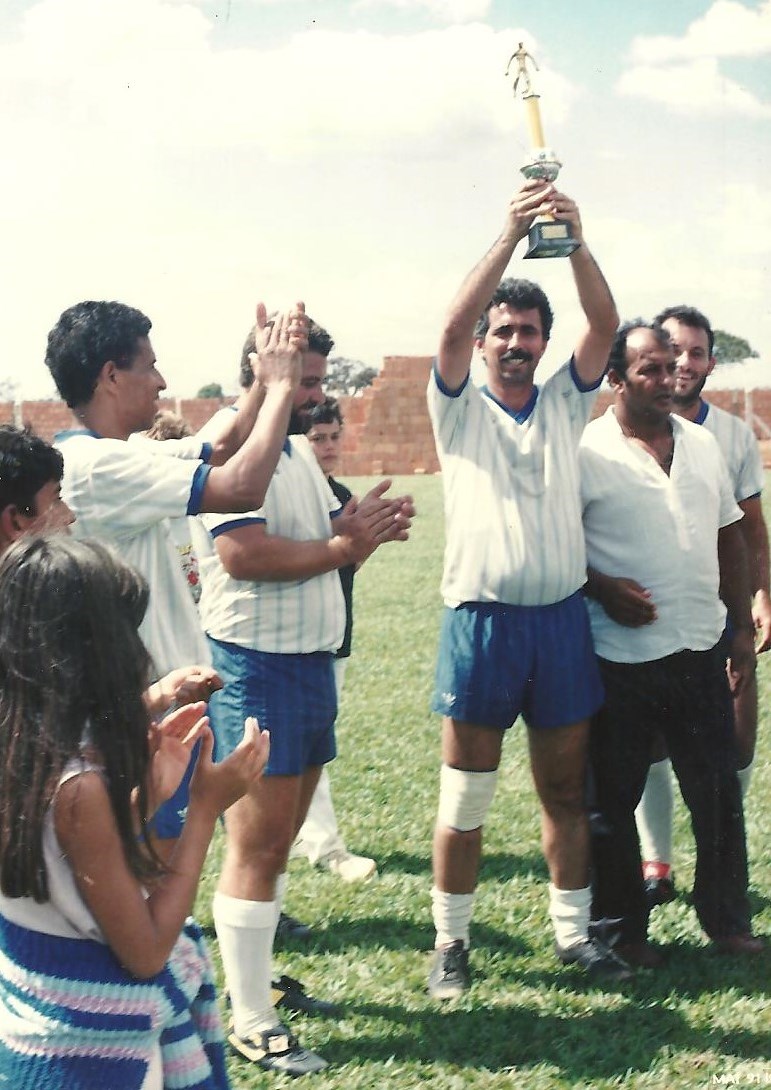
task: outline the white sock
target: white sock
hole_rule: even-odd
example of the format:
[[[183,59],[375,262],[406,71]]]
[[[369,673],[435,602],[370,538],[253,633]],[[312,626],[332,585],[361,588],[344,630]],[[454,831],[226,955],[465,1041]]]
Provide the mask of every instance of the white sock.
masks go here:
[[[591,887],[571,890],[560,889],[549,882],[549,913],[558,946],[565,949],[587,939],[591,904]]]
[[[288,880],[287,871],[280,873],[276,878],[274,899],[276,927],[278,925],[278,921],[281,913],[285,896]]]
[[[275,902],[253,901],[234,898],[216,891],[213,900],[213,915],[227,985],[231,1001],[235,1034],[249,1039],[258,1036],[260,1032],[273,1028],[281,1021],[271,1002],[271,957],[276,918]]]
[[[753,757],[749,764],[743,768],[738,770],[737,774],[739,779],[742,795],[742,800],[746,799],[746,796],[749,789],[752,773],[755,761]]]
[[[671,763],[669,758],[653,763],[650,767],[643,795],[635,811],[635,817],[641,845],[641,857],[643,861],[660,862],[671,865],[672,857],[672,833],[673,789]]]
[[[466,894],[454,894],[442,891],[434,886],[431,891],[433,920],[436,931],[435,948],[448,944],[461,938],[466,949],[470,947],[470,924],[474,897],[474,893]]]

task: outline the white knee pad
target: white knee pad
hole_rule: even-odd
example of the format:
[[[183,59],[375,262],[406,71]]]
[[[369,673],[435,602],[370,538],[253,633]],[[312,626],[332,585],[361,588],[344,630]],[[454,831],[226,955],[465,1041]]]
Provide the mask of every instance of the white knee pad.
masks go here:
[[[474,830],[483,825],[494,796],[498,771],[477,772],[455,769],[443,764],[441,768],[439,805],[437,819],[439,824],[464,832]]]

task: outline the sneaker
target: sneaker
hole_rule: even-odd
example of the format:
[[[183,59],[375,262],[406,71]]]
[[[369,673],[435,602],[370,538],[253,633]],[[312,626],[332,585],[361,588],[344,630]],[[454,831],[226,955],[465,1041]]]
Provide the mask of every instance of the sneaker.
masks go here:
[[[319,860],[319,865],[325,868],[345,882],[357,882],[369,879],[377,874],[377,865],[374,859],[353,854],[343,849],[331,853]]]
[[[331,1017],[337,1016],[340,1012],[340,1008],[336,1004],[316,998],[308,994],[304,985],[296,979],[283,974],[278,980],[271,982],[271,1003],[278,1009],[301,1013],[312,1016]]]
[[[610,981],[620,981],[630,979],[633,974],[626,962],[607,945],[597,938],[587,938],[564,948],[555,942],[555,950],[558,958],[564,964],[577,964],[593,977]]]
[[[463,940],[459,939],[439,947],[435,950],[428,980],[428,993],[432,998],[442,1000],[457,998],[470,988],[469,951],[463,946]]]
[[[276,938],[280,940],[285,940],[306,941],[310,939],[313,933],[310,926],[287,914],[281,912],[279,918],[276,930]]]
[[[648,877],[644,881],[645,898],[649,911],[658,906],[675,900],[677,895],[673,875],[663,877]]]
[[[258,1039],[242,1038],[232,1031],[227,1036],[228,1043],[235,1053],[252,1063],[258,1064],[261,1068],[285,1073],[295,1077],[322,1071],[328,1066],[327,1061],[317,1054],[303,1048],[295,1037],[283,1025],[279,1025],[260,1034]]]

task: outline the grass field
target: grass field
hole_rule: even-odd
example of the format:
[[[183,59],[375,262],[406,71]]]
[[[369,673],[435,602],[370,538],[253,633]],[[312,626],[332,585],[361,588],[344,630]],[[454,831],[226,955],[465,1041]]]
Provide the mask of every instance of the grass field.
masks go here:
[[[682,807],[678,804],[675,867],[681,896],[652,915],[652,937],[672,950],[667,968],[612,987],[592,987],[578,970],[561,968],[554,957],[546,903],[547,872],[540,852],[538,810],[529,774],[522,730],[515,728],[508,739],[495,804],[485,830],[485,851],[472,934],[475,984],[463,999],[441,1008],[427,998],[425,980],[433,934],[430,917],[430,850],[438,781],[438,722],[428,707],[441,604],[438,591],[443,541],[440,480],[435,477],[398,478],[395,488],[413,492],[419,511],[410,543],[380,549],[357,576],[355,637],[338,724],[339,758],[331,768],[339,820],[349,848],[378,858],[380,878],[354,887],[293,860],[286,909],[315,927],[311,945],[280,950],[276,967],[303,980],[313,994],[345,1004],[339,1021],[297,1019],[294,1025],[303,1042],[330,1060],[330,1070],[311,1079],[317,1090],[412,1090],[418,1086],[449,1090],[592,1088],[693,1088],[771,1085],[771,955],[744,961],[719,958],[707,946],[687,897],[693,873],[692,839]],[[746,810],[755,930],[771,935],[771,861],[768,848],[771,658],[760,663],[761,721],[759,753]],[[291,1080],[260,1072],[234,1057],[230,1069],[235,1087],[287,1086]],[[199,919],[211,923],[210,902],[223,842],[215,841],[198,902]]]

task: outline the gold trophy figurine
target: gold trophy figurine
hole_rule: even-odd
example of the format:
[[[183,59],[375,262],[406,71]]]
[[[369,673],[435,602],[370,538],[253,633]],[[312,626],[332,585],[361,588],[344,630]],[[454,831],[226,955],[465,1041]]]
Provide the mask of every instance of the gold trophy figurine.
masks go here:
[[[538,66],[521,41],[516,51],[510,58],[506,71],[507,77],[513,61],[518,62],[512,90],[516,97],[518,86],[524,103],[531,147],[530,157],[520,169],[527,179],[536,178],[551,182],[555,182],[562,164],[553,151],[545,145],[538,95],[533,88],[528,60],[538,72]],[[534,221],[529,232],[529,246],[524,258],[566,257],[581,245],[572,237],[570,223],[551,216],[541,216]]]

